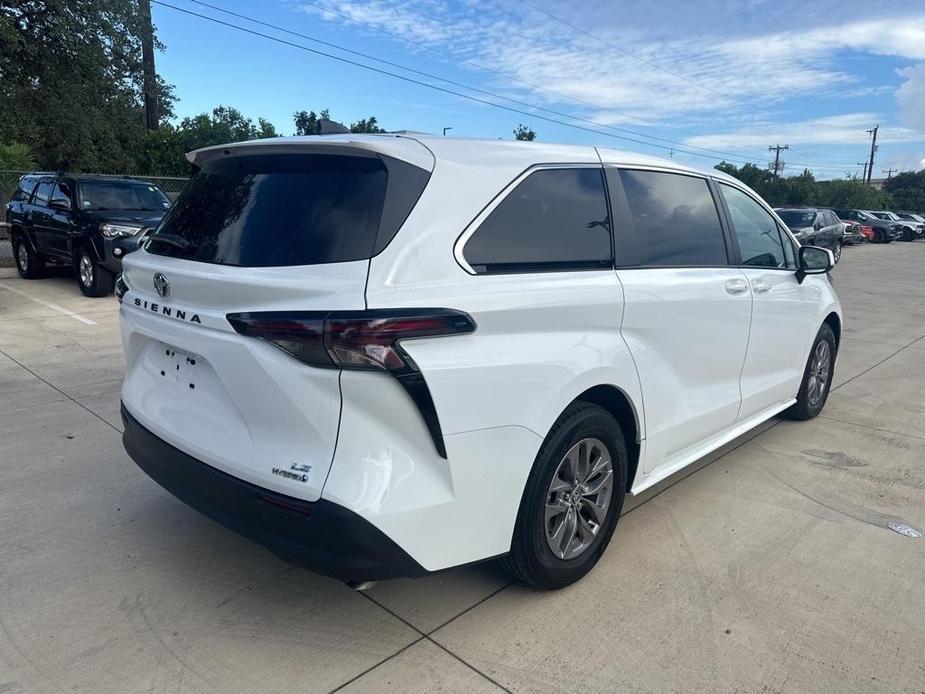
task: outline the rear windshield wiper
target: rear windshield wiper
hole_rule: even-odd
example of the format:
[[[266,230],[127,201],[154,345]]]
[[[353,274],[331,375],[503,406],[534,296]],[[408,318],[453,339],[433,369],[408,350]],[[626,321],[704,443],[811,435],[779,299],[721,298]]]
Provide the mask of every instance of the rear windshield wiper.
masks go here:
[[[149,239],[149,243],[157,242],[161,242],[166,245],[174,247],[186,252],[189,252],[195,249],[195,245],[184,237],[175,234],[165,233],[152,235]]]

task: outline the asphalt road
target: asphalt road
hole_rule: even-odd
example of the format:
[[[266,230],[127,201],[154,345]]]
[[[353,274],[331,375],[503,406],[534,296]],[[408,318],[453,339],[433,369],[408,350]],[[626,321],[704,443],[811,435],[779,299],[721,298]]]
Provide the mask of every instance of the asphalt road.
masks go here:
[[[593,573],[574,587],[550,594],[529,590],[491,565],[465,568],[419,580],[381,583],[365,594],[295,568],[204,518],[167,494],[135,467],[121,447],[118,394],[123,369],[115,299],[85,300],[67,275],[28,283],[0,269],[0,692],[320,692],[341,688],[356,692],[515,691],[925,692],[925,538],[909,538],[888,528],[892,521],[925,531],[925,242],[848,248],[833,275],[847,317],[832,395],[822,417],[803,424],[773,420],[628,506],[608,551]]]

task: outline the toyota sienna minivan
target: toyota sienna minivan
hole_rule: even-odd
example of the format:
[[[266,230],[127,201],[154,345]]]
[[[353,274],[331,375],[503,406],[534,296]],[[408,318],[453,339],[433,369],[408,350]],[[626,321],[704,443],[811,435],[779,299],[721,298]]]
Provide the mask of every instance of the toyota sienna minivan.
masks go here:
[[[117,289],[127,370],[122,392],[125,449],[148,475],[189,505],[295,564],[354,583],[419,575],[497,557],[519,578],[539,588],[558,588],[578,580],[594,566],[608,545],[627,494],[638,494],[772,416],[807,419],[822,411],[831,386],[842,327],[840,306],[827,274],[834,262],[830,250],[800,245],[766,203],[745,185],[715,170],[699,171],[667,160],[593,147],[396,135],[342,135],[261,140],[200,149],[188,155],[196,173],[144,247],[126,257]]]

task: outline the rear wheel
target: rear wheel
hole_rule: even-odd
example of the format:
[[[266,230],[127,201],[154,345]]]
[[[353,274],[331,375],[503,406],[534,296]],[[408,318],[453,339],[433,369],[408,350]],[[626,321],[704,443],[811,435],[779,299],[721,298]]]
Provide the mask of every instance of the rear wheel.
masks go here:
[[[836,265],[841,259],[843,243],[839,241],[835,243],[833,251],[834,259]]]
[[[818,332],[805,367],[803,379],[797,397],[797,402],[783,413],[788,418],[798,420],[806,420],[817,416],[825,406],[833,378],[837,347],[833,330],[828,324],[824,324]]]
[[[100,297],[105,296],[112,292],[115,281],[115,274],[107,268],[97,262],[90,251],[85,248],[79,252],[75,269],[79,286],[84,295],[90,297]]]
[[[621,512],[626,488],[627,460],[625,441],[619,425],[607,411],[596,405],[576,401],[560,416],[541,447],[524,492],[514,530],[510,554],[501,563],[519,579],[537,588],[548,589],[562,588],[580,579],[591,570],[607,547]]]
[[[43,276],[45,271],[45,265],[43,260],[33,249],[26,238],[21,234],[15,234],[12,239],[12,247],[18,273],[23,279],[35,279]]]

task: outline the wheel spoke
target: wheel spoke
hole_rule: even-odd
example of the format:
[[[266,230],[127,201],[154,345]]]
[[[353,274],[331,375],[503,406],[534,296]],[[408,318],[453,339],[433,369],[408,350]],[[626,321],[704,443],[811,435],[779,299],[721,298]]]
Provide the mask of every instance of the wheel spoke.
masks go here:
[[[557,554],[560,558],[564,558],[575,535],[577,530],[576,513],[572,507],[569,507],[557,529],[551,538],[553,546]]]
[[[608,470],[596,478],[592,477],[593,482],[588,485],[582,492],[583,497],[594,496],[600,493],[604,488],[610,484],[613,476],[613,470]]]
[[[610,466],[611,462],[610,458],[602,452],[594,464],[588,476],[587,480],[593,479],[596,475],[609,466]]]
[[[590,543],[594,538],[596,534],[596,528],[592,528],[588,520],[580,514],[577,514],[578,526],[578,531],[583,543],[586,544]]]
[[[588,499],[582,499],[582,508],[587,508],[593,518],[591,519],[598,525],[602,525],[604,520],[605,510],[602,506]]]
[[[549,526],[549,521],[567,511],[569,507],[563,500],[558,499],[545,505],[545,518],[548,528]]]

